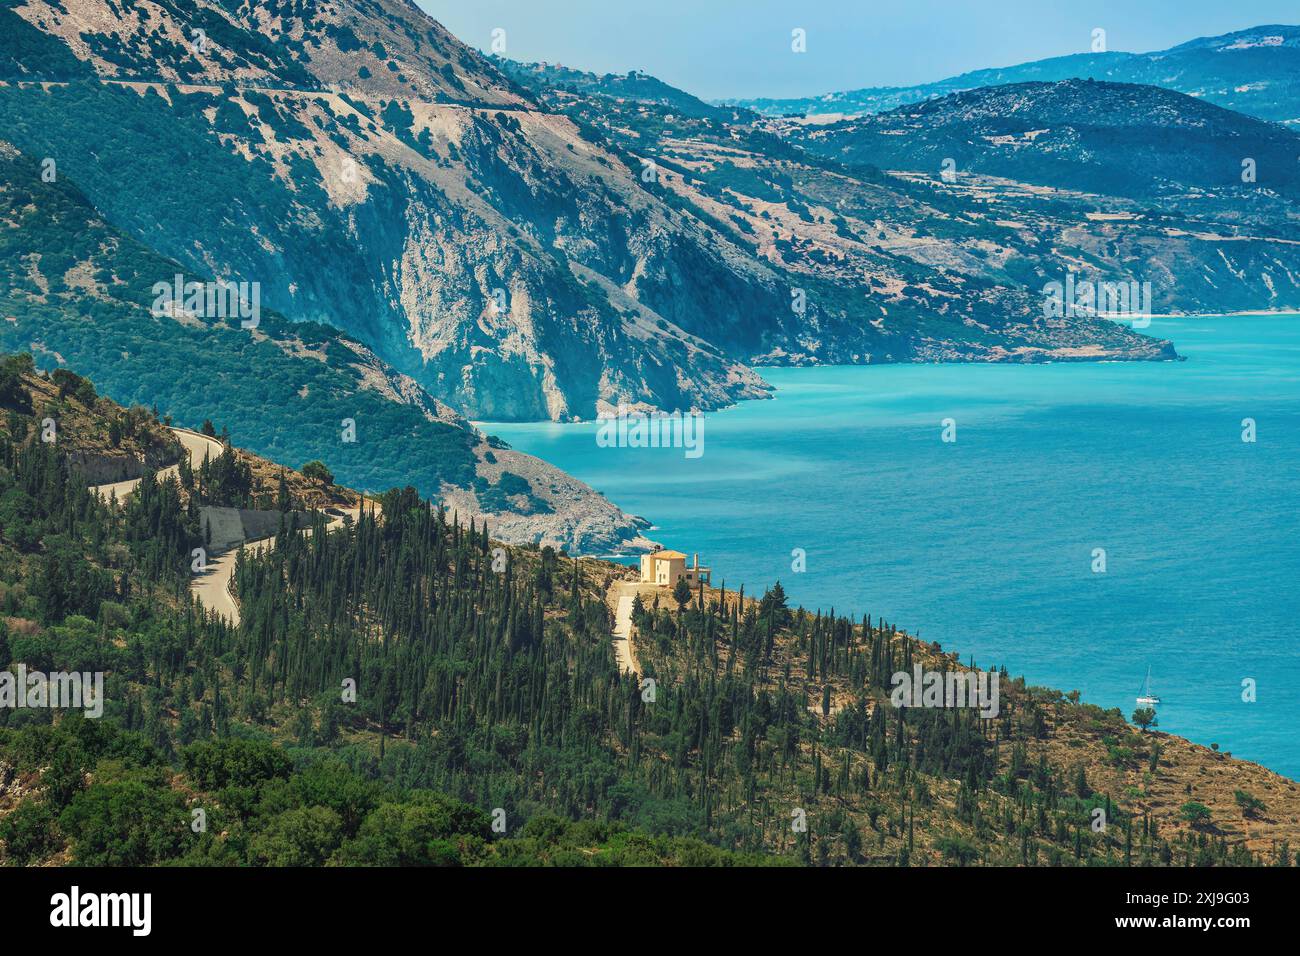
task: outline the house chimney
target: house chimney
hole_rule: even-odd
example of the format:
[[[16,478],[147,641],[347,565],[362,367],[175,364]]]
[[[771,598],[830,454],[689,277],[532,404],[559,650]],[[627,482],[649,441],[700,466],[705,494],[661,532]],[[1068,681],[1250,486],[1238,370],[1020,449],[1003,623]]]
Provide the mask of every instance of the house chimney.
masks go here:
[[[698,551],[694,555],[694,569],[699,569]]]

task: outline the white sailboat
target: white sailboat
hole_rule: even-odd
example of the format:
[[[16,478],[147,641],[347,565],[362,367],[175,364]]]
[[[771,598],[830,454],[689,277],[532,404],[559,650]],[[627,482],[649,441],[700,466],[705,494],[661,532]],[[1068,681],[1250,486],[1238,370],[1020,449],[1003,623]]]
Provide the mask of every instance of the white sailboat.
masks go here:
[[[1144,688],[1144,692],[1137,697],[1136,701],[1139,707],[1155,707],[1161,703],[1161,699],[1152,693],[1151,688],[1151,674],[1150,667],[1148,667]]]

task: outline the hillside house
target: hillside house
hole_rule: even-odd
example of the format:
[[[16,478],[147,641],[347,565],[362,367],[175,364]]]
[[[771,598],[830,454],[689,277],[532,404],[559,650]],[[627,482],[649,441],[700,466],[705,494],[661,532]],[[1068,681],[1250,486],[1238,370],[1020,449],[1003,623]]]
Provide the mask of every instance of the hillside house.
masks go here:
[[[640,582],[668,588],[674,587],[679,579],[685,579],[688,585],[693,587],[700,583],[710,584],[710,568],[700,566],[698,552],[694,556],[693,563],[688,567],[686,555],[678,551],[663,550],[641,556]]]

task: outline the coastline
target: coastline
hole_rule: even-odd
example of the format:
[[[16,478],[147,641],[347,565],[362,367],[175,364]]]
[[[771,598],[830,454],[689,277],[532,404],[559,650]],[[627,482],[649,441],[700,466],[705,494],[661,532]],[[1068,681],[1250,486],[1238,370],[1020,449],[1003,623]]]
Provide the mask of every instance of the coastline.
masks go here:
[[[780,580],[802,606],[884,614],[902,626],[986,660],[1017,661],[1017,669],[1046,686],[1080,688],[1085,699],[1131,705],[1127,671],[1143,672],[1150,657],[1168,695],[1160,716],[1170,732],[1204,744],[1217,740],[1225,749],[1296,779],[1296,761],[1272,724],[1288,719],[1270,707],[1271,721],[1214,701],[1210,677],[1188,684],[1180,666],[1160,664],[1222,643],[1222,638],[1201,638],[1199,602],[1221,591],[1234,612],[1247,611],[1242,645],[1215,668],[1289,680],[1265,652],[1277,635],[1277,611],[1246,597],[1277,576],[1245,564],[1231,567],[1197,589],[1202,571],[1174,571],[1193,559],[1172,538],[1205,506],[1162,505],[1153,490],[1184,470],[1183,458],[1204,439],[1178,439],[1165,469],[1150,453],[1114,470],[1152,493],[1122,496],[1128,516],[1118,526],[1108,516],[1116,504],[1103,479],[1040,493],[1007,481],[1038,477],[1038,451],[993,445],[994,483],[973,458],[953,475],[938,463],[917,473],[913,450],[939,452],[937,421],[950,409],[962,420],[960,450],[985,435],[1015,437],[1026,409],[1093,406],[1102,394],[1097,452],[1107,461],[1116,449],[1113,415],[1124,416],[1124,434],[1162,436],[1182,390],[1203,403],[1207,394],[1254,405],[1260,400],[1216,387],[1218,342],[1241,343],[1258,337],[1219,322],[1220,336],[1195,335],[1193,361],[1176,373],[1159,363],[1064,363],[1032,373],[973,363],[893,363],[883,380],[857,366],[769,369],[777,374],[773,405],[738,404],[710,421],[706,460],[689,464],[666,452],[649,459],[653,479],[615,453],[595,451],[593,436],[545,423],[514,425],[506,439],[573,472],[625,508],[654,522],[646,536],[689,553],[697,550],[729,584],[762,588]],[[1111,569],[1104,613],[1094,625],[1116,635],[1137,628],[1161,644],[1105,642],[1106,667],[1060,638],[1095,611],[1084,580],[1062,579],[1061,589],[1033,589],[1032,582],[1075,572],[1077,557],[1063,567],[1042,536],[1079,538],[1085,579],[1088,549],[1103,542],[1123,564]],[[985,529],[941,526],[914,499],[938,493],[941,501],[972,496]],[[1270,321],[1296,312],[1248,313],[1267,334],[1262,344],[1290,342],[1292,324]],[[790,546],[807,548],[811,575],[790,574]],[[1073,427],[1052,426],[1063,438],[1062,452],[1077,458]],[[1161,567],[1129,568],[1152,547],[1161,549]],[[891,541],[886,555],[861,555],[862,542]],[[925,582],[943,582],[944,599],[939,602]],[[1286,389],[1285,365],[1268,388]],[[585,552],[605,561],[628,550]],[[1273,350],[1249,348],[1231,356],[1263,356]],[[1072,515],[1063,521],[1056,506],[1070,499]],[[1213,320],[1208,316],[1173,316],[1165,322]],[[1201,546],[1235,554],[1217,539]],[[1222,415],[1238,431],[1241,414]],[[791,388],[807,374],[811,389]],[[1168,647],[1164,634],[1180,636]],[[1227,381],[1242,382],[1239,369]]]
[[[565,495],[566,522],[529,516],[484,514],[472,497],[459,492],[449,502],[467,513],[487,520],[494,533],[511,543],[523,543],[529,540],[566,547],[570,553],[599,558],[588,547],[593,544],[601,550],[629,551],[634,556],[652,551],[662,545],[645,534],[652,527],[654,518],[626,510],[609,498],[605,490],[589,485],[601,502],[594,509],[585,507],[583,496]],[[763,392],[701,409],[692,409],[692,414],[711,415],[759,402],[776,402],[779,388],[760,378],[765,373],[786,369],[850,369],[874,367],[991,366],[1016,366],[1060,363],[1079,364],[1186,362],[1186,356],[1178,353],[1170,341],[1153,339],[1170,345],[1170,354],[1127,356],[1085,354],[1048,357],[1014,357],[1011,352],[1002,357],[897,360],[888,362],[757,364],[747,366],[767,385]],[[563,421],[540,419],[498,421],[470,419],[467,423],[483,438],[501,442],[498,431],[523,426],[556,426],[589,425],[601,420],[599,415],[593,419],[573,418]],[[1151,315],[1153,321],[1237,316],[1300,315],[1296,310],[1261,310],[1240,312]],[[558,472],[580,486],[588,484],[557,465]],[[649,414],[658,410],[640,403],[628,407]],[[523,455],[547,464],[552,464],[542,455]],[[518,456],[518,451],[507,443],[504,452]]]

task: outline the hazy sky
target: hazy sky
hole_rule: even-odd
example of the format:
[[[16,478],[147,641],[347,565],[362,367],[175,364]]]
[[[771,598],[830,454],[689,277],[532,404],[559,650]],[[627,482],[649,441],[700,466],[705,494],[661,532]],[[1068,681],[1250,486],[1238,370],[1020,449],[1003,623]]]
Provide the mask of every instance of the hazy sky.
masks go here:
[[[469,45],[489,49],[494,28],[504,28],[508,57],[529,61],[543,60],[601,73],[641,69],[704,98],[807,95],[870,86],[904,85],[940,79],[964,71],[1089,50],[1093,28],[1106,28],[1109,49],[1139,52],[1163,49],[1199,36],[1215,35],[1262,24],[1300,23],[1300,4],[1293,0],[972,0],[806,0],[792,3],[772,0],[416,0],[420,5]],[[796,55],[790,49],[792,28],[806,29],[808,53]]]

